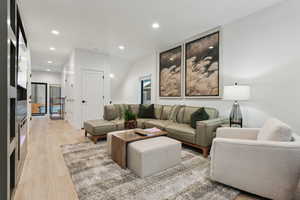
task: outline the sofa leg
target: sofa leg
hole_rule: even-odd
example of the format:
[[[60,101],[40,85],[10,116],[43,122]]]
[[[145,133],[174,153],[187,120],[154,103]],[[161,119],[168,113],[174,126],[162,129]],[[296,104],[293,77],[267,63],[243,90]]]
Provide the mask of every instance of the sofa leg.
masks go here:
[[[201,150],[202,148],[203,155],[206,159],[207,158],[209,154],[209,148],[207,147],[202,147]]]
[[[85,129],[85,137],[87,137],[87,131]]]
[[[98,137],[96,136],[92,136],[91,138],[95,145],[97,143],[98,139]]]

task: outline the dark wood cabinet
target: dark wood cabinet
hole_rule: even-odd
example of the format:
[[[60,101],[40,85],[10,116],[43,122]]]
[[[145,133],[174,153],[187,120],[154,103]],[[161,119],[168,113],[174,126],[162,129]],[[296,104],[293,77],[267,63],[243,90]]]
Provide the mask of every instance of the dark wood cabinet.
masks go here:
[[[18,26],[18,10],[16,0],[1,0],[0,3],[0,200],[8,200],[12,199],[17,182],[17,178],[20,174],[20,156],[19,158],[20,151],[19,147],[20,141],[19,132],[19,123],[17,119],[17,112],[18,97],[17,93],[18,53],[18,40],[17,33],[19,29]]]

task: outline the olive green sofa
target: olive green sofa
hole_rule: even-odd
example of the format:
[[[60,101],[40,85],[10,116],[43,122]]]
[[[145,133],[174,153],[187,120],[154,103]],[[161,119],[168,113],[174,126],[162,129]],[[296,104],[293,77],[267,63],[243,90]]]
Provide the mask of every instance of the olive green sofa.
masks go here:
[[[138,118],[137,123],[138,128],[150,128],[155,127],[168,131],[168,136],[181,141],[185,144],[202,150],[204,156],[208,156],[209,149],[216,134],[216,129],[228,120],[219,117],[218,111],[214,108],[204,107],[209,116],[209,120],[202,121],[198,121],[195,129],[190,126],[191,115],[201,107],[195,107],[179,105],[162,105],[154,104],[155,112],[155,118],[148,119]],[[124,121],[123,116],[126,109],[130,109],[133,113],[138,114],[139,110],[139,104],[116,104],[112,105],[106,105],[104,108],[104,120],[91,120],[84,122],[85,135],[90,134],[92,140],[96,143],[98,139],[106,137],[107,133],[124,129]]]

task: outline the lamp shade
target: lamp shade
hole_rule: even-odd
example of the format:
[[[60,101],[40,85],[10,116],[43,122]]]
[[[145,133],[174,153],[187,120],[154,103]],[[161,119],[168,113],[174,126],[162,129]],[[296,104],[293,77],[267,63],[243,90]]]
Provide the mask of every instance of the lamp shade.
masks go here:
[[[232,86],[225,86],[224,89],[224,99],[227,100],[236,100],[234,101],[248,100],[250,97],[250,87],[245,85],[234,85]]]

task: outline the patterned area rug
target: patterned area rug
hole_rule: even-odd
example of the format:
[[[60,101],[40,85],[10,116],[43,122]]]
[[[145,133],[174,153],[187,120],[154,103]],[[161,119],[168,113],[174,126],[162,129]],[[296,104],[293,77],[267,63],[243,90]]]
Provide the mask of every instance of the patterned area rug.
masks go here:
[[[146,178],[142,179],[137,176],[128,169],[124,170],[111,160],[107,153],[106,146],[106,141],[95,144],[89,142],[67,145],[62,146],[62,150],[65,161],[70,173],[80,200],[209,200],[234,200],[240,192],[229,187],[216,183],[209,180],[209,160],[202,158],[199,154],[188,149],[183,148],[182,153],[182,163],[179,165]]]

